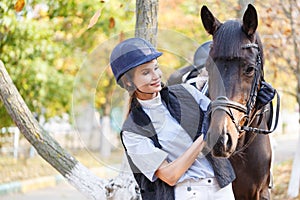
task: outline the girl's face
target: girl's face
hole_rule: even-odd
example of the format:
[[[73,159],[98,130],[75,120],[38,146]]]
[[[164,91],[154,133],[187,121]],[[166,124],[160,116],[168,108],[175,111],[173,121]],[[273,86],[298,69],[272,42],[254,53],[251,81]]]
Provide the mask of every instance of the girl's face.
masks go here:
[[[158,63],[156,59],[153,60],[147,63],[141,65],[135,68],[133,73],[133,82],[137,88],[135,92],[138,98],[144,100],[151,99],[157,96],[158,92],[162,89],[161,84],[161,79],[162,73],[160,69],[159,68]]]

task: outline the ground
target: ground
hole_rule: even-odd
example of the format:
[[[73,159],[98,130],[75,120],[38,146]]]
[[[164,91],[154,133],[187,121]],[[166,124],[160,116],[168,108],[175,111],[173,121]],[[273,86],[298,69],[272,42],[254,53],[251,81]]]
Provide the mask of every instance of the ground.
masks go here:
[[[292,165],[292,160],[289,160],[282,163],[278,164],[274,166],[274,189],[272,189],[272,194],[273,200],[300,200],[300,196],[299,194],[297,198],[290,198],[287,196],[287,192],[290,178]]]
[[[26,159],[21,159],[23,158],[17,160],[11,157],[10,158],[2,156],[0,156],[0,184],[6,183],[14,181],[19,181],[36,178],[38,177],[45,176],[55,175],[59,174],[54,168],[39,156],[36,156],[32,158]],[[121,163],[123,154],[121,150],[117,150],[112,152],[111,156],[109,158],[105,158],[101,157],[98,153],[83,150],[72,154],[75,158],[85,166],[89,168],[93,168],[100,167],[104,165],[111,165]]]
[[[37,177],[53,175],[58,174],[48,163],[38,156],[30,159],[20,159],[17,161],[11,158],[0,157],[0,184],[9,182],[35,178]],[[287,197],[287,190],[291,173],[292,159],[281,163],[274,166],[274,187],[272,190],[272,200],[300,200],[300,196],[297,198],[292,199]],[[123,152],[119,150],[120,151],[114,151],[109,158],[102,158],[95,153],[84,151],[78,152],[73,155],[83,164],[88,167],[98,167],[102,166],[106,164],[113,164],[120,163],[122,160]]]

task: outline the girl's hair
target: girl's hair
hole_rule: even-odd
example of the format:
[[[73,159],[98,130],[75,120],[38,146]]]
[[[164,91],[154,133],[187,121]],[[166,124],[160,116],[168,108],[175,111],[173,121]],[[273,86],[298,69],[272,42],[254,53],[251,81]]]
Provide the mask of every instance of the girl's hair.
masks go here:
[[[134,98],[136,98],[136,94],[135,92],[136,88],[133,82],[134,70],[135,69],[131,69],[121,76],[118,82],[119,85],[123,88],[127,90],[130,96],[129,98],[128,107],[127,117],[130,112],[131,110],[131,105]]]
[[[135,69],[131,69],[121,76],[118,82],[119,85],[123,88],[127,90],[130,94],[134,92],[136,88],[133,82],[134,70]]]

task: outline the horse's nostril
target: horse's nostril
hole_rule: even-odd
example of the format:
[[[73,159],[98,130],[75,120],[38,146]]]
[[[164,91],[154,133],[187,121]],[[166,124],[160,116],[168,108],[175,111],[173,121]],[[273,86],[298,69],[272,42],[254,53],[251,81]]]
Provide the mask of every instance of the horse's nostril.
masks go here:
[[[226,144],[228,149],[229,148],[232,146],[232,139],[229,133],[226,133],[226,136],[227,140],[225,144]]]
[[[220,136],[217,142],[218,143],[220,143],[222,145],[226,144],[226,139],[225,138],[221,136],[221,138]]]

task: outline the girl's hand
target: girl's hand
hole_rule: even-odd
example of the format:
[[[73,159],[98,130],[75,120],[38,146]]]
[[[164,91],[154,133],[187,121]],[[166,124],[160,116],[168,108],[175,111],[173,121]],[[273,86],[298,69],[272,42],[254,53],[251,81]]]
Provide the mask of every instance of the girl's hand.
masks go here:
[[[203,139],[204,135],[200,135],[194,142],[182,155],[175,160],[169,163],[165,160],[157,170],[155,173],[156,176],[171,186],[174,186],[182,175],[187,171],[197,158],[206,144],[206,143]]]

